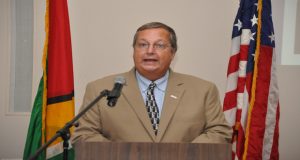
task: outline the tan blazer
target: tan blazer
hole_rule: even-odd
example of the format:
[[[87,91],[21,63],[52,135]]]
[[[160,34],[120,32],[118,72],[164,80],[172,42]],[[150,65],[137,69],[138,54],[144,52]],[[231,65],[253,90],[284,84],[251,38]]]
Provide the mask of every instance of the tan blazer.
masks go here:
[[[221,143],[230,142],[232,132],[224,117],[221,106],[217,89],[215,85],[211,83],[192,76],[176,73],[170,70],[170,73],[160,120],[159,129],[156,137],[147,113],[146,109],[135,75],[135,68],[128,72],[103,78],[90,83],[87,86],[82,107],[85,106],[93,100],[104,89],[111,89],[114,84],[114,78],[119,75],[123,76],[126,80],[126,85],[123,87],[121,95],[115,107],[109,107],[105,98],[100,101],[79,120],[79,127],[76,128],[73,138],[73,143],[79,140],[90,141],[115,141],[138,142],[184,142],[207,143]]]

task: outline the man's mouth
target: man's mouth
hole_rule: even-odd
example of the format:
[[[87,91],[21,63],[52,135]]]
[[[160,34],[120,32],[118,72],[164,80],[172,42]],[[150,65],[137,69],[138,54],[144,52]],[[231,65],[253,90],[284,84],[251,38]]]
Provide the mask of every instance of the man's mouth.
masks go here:
[[[145,62],[156,62],[158,60],[156,59],[144,59]]]

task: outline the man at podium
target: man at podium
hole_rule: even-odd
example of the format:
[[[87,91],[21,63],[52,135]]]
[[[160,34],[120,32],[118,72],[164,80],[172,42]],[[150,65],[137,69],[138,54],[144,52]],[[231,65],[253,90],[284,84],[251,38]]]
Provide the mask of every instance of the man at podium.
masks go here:
[[[189,75],[178,73],[169,68],[177,50],[177,40],[175,32],[171,27],[159,22],[151,22],[144,25],[137,29],[133,41],[133,54],[134,66],[131,70],[127,72],[109,76],[90,82],[87,86],[81,110],[95,98],[99,95],[99,92],[113,86],[115,77],[122,77],[127,81],[124,85],[120,96],[115,106],[109,107],[105,98],[101,100],[84,115],[79,120],[79,125],[75,130],[73,139],[73,143],[80,141],[97,141],[136,142],[177,142],[200,143],[230,143],[232,135],[232,130],[225,120],[222,110],[217,88],[214,84],[205,80]]]

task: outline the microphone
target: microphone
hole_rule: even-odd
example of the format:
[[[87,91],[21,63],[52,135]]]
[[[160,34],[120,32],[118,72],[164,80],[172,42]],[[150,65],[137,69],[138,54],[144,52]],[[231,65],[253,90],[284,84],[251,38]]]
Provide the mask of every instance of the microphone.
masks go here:
[[[107,97],[108,103],[107,101],[108,106],[112,107],[115,106],[118,99],[121,94],[121,91],[123,86],[126,82],[125,78],[121,76],[117,76],[115,79],[115,83],[113,88],[112,91],[111,90]]]

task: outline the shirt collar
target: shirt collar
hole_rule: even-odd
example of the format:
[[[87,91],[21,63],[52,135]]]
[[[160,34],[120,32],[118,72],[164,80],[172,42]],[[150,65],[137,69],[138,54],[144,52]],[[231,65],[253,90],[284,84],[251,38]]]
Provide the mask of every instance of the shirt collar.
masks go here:
[[[136,69],[136,77],[140,85],[140,90],[141,88],[142,92],[146,92],[146,91],[148,87],[152,81],[147,79],[148,78],[143,77]],[[169,69],[164,76],[159,79],[155,80],[154,82],[155,82],[158,89],[164,92],[165,92],[167,84],[167,82],[169,75]]]

